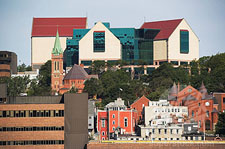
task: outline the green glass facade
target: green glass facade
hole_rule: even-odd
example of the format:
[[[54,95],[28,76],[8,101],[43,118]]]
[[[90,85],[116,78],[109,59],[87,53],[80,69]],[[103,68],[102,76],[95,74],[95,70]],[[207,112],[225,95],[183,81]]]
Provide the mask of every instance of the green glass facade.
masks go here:
[[[121,59],[131,65],[143,64],[152,65],[153,63],[153,40],[155,36],[159,33],[159,30],[155,29],[146,29],[124,28],[110,28],[110,24],[108,23],[102,23],[120,40],[121,46]],[[67,47],[64,54],[64,57],[66,57],[64,62],[66,67],[74,65],[72,64],[78,64],[79,60],[79,40],[86,35],[86,33],[91,29],[74,29],[73,32],[73,38],[71,39],[67,39]],[[105,32],[103,31],[94,31],[93,34],[93,47],[94,52],[105,52],[105,39]]]
[[[180,33],[180,53],[185,53],[185,54],[189,53],[189,32],[185,30],[181,30]]]
[[[94,52],[105,52],[105,32],[103,31],[95,31],[93,34],[93,38]]]

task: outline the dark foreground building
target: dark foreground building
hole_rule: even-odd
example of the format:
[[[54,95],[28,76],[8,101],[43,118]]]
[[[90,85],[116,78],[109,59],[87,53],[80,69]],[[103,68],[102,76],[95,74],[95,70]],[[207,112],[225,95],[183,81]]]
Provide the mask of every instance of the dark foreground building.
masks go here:
[[[17,74],[17,56],[14,52],[4,51],[0,51],[0,77],[7,76],[5,77],[10,77],[11,74]]]
[[[0,104],[0,148],[19,148],[23,149],[28,148],[42,148],[40,149],[48,148],[52,148],[56,149],[63,148],[84,148],[87,143],[88,139],[88,116],[87,112],[88,102],[87,94],[66,94],[62,96],[44,96],[22,97],[8,97],[5,102]]]

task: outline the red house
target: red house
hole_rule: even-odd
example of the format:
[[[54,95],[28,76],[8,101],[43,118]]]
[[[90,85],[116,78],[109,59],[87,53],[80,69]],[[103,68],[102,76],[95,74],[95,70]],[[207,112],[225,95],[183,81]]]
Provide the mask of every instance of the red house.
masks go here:
[[[149,105],[149,101],[151,101],[143,95],[142,97],[136,100],[131,104],[130,108],[136,110],[137,110],[138,114],[137,116],[138,116],[137,122],[138,120],[140,122],[142,119],[142,115],[143,107],[148,106]]]
[[[124,101],[120,98],[119,98],[114,102],[112,102],[107,105],[106,104],[105,110],[98,110],[97,113],[97,129],[100,135],[100,140],[103,140],[115,138],[119,135],[122,134],[134,134],[135,130],[137,114],[137,111],[135,110],[128,110],[126,106],[124,105]]]

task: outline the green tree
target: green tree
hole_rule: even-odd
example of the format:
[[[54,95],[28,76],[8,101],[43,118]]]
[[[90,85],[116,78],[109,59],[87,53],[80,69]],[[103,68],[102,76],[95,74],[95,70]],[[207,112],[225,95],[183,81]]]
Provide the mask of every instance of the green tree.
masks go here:
[[[33,80],[30,85],[28,92],[29,97],[30,96],[34,95],[32,96],[43,95],[51,95],[51,62],[50,60],[45,63],[45,64],[41,66],[39,75],[37,79],[38,80]]]
[[[97,61],[92,62],[91,67],[90,65],[91,74],[98,74],[99,75],[105,71],[106,65],[105,61],[101,61],[97,60]]]
[[[17,96],[21,93],[25,93],[27,91],[27,87],[30,82],[29,77],[27,76],[23,76],[25,77],[10,77],[12,78],[6,77],[0,77],[0,82],[3,83],[7,83],[7,92],[8,96]]]
[[[92,78],[86,81],[85,82],[84,92],[88,92],[89,98],[93,98],[95,96],[99,97],[100,96],[101,96],[103,92],[103,88],[102,85],[101,80],[99,80],[95,78]]]
[[[32,67],[30,65],[26,66],[24,63],[20,65],[17,67],[18,72],[32,71]]]
[[[221,113],[220,113],[218,117],[218,121],[216,125],[216,134],[219,134],[221,136],[225,136],[225,113],[223,112]]]

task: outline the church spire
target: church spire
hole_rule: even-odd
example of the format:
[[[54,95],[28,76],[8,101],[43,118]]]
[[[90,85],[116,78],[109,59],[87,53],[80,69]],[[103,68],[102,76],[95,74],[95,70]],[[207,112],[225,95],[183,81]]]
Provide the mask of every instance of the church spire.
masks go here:
[[[57,31],[55,40],[54,47],[52,51],[52,54],[57,55],[61,55],[59,54],[63,53],[60,42],[59,37],[58,28]]]

